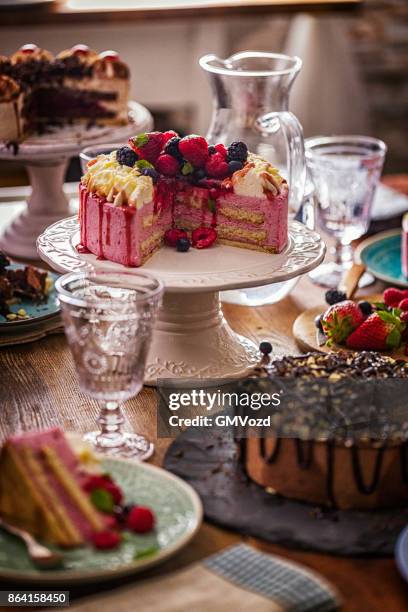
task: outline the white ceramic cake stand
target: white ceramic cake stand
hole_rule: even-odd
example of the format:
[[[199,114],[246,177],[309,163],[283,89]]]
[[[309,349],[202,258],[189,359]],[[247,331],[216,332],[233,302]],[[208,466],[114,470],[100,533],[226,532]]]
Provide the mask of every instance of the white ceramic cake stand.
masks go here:
[[[60,219],[66,218],[70,214],[68,200],[63,190],[64,179],[69,159],[78,154],[84,147],[105,142],[114,143],[125,143],[128,137],[136,133],[151,130],[153,123],[152,116],[146,108],[135,102],[129,102],[129,123],[124,126],[98,126],[88,127],[79,124],[56,129],[51,133],[32,137],[20,144],[17,151],[0,142],[0,160],[20,161],[25,163],[32,189],[31,195],[27,202],[27,208],[13,221],[0,238],[0,249],[15,257],[37,259],[36,239],[49,225]]]
[[[159,313],[147,362],[145,377],[145,384],[156,384],[159,379],[178,378],[203,379],[245,376],[260,359],[258,347],[248,339],[234,332],[223,317],[218,291],[264,285],[287,280],[305,273],[319,265],[324,258],[325,246],[319,235],[294,220],[290,225],[288,246],[280,255],[274,255],[216,244],[207,250],[190,249],[188,253],[180,253],[166,246],[155,254],[142,268],[164,281],[166,288],[162,307]],[[94,255],[79,254],[76,249],[79,242],[79,228],[77,219],[72,217],[51,225],[37,240],[38,255],[57,271],[66,272],[91,264],[96,268],[102,266],[112,270],[124,270],[122,265],[106,261],[98,261]]]

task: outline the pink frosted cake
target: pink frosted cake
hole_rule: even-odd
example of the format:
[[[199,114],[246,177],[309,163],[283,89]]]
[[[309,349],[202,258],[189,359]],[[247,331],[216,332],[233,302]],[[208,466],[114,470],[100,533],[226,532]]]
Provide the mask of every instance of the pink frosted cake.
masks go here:
[[[224,244],[278,254],[287,245],[288,194],[287,183],[270,163],[249,152],[245,144],[241,142],[232,143],[228,148],[222,145],[209,146],[203,137],[191,135],[181,139],[173,131],[164,133],[156,132],[140,135],[129,140],[129,145],[107,155],[101,155],[90,162],[80,184],[80,252],[91,252],[101,259],[106,259],[128,266],[140,266],[165,244],[176,247],[178,251],[187,251],[190,247],[207,248],[217,241]]]
[[[401,266],[403,275],[408,279],[408,213],[404,213],[402,224],[401,247]]]

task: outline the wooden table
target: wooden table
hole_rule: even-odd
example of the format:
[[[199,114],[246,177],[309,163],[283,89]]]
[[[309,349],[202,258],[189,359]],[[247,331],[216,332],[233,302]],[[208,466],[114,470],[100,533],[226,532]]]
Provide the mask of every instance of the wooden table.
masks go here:
[[[0,10],[0,26],[33,25],[60,25],[89,23],[142,21],[217,18],[224,17],[266,15],[275,13],[338,11],[349,11],[362,6],[362,0],[200,0],[165,0],[148,3],[135,0],[122,0],[118,2],[101,0],[69,0],[31,8],[15,8],[8,7]]]
[[[92,428],[98,412],[97,404],[79,391],[74,365],[64,337],[60,335],[42,340],[34,344],[0,349],[0,439],[4,438],[8,433],[60,424],[65,429],[82,432]],[[396,612],[408,610],[408,588],[398,574],[393,559],[353,559],[289,550],[235,534],[204,523],[194,540],[179,554],[149,574],[173,570],[217,551],[232,543],[244,540],[256,547],[302,563],[327,577],[338,589],[344,600],[346,611],[370,610],[371,612],[389,610]],[[299,352],[291,334],[292,323],[298,314],[307,307],[321,304],[323,292],[303,278],[289,297],[276,305],[253,308],[225,305],[224,311],[233,328],[257,342],[267,338],[273,343],[275,354]],[[156,440],[156,409],[155,390],[145,387],[140,395],[126,403],[126,412],[134,429],[144,433],[156,442],[156,451],[153,462],[159,466],[170,441],[166,439]],[[92,593],[92,588],[71,591],[71,596]],[[94,586],[98,592],[103,588],[112,588],[111,584]],[[136,579],[119,580],[115,585]]]

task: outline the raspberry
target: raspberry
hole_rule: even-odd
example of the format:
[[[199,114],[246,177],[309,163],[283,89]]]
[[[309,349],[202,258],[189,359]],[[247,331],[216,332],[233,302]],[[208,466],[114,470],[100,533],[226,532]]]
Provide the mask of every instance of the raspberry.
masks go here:
[[[405,298],[399,302],[398,307],[400,309],[403,311],[408,311],[408,298]]]
[[[127,517],[127,528],[137,533],[146,533],[150,531],[154,528],[155,522],[155,518],[153,512],[147,507],[140,506],[136,506],[131,509]]]
[[[138,156],[136,152],[127,146],[124,146],[116,151],[116,158],[119,164],[128,166],[132,168],[138,159]]]
[[[210,156],[206,164],[205,163],[205,168],[207,175],[213,178],[222,178],[226,177],[229,173],[229,167],[227,162],[226,162],[221,154],[217,152]]]
[[[408,311],[403,311],[400,316],[401,321],[408,323]],[[408,334],[408,326],[406,329],[406,330]]]
[[[115,504],[120,504],[123,498],[123,494],[121,490],[116,483],[115,484],[109,475],[89,475],[83,484],[83,489],[87,492],[91,492],[95,489],[104,489],[112,495],[113,500]]]
[[[197,168],[204,167],[208,157],[208,144],[204,137],[195,135],[191,135],[181,139],[178,145],[179,150],[183,157]]]
[[[172,138],[168,140],[164,148],[164,153],[171,155],[173,157],[181,162],[183,159],[183,157],[179,150],[178,146],[181,139],[178,137],[172,137]]]
[[[181,229],[176,228],[172,228],[172,229],[167,230],[164,237],[165,243],[167,245],[172,247],[176,247],[177,243],[177,241],[181,238],[187,238],[187,235],[185,231]]]
[[[163,133],[155,131],[157,132],[143,133],[135,137],[129,139],[128,143],[131,148],[138,154],[141,159],[144,159],[152,163],[155,163],[159,156],[163,146],[163,141],[164,137]]]
[[[246,162],[248,154],[248,149],[245,143],[238,141],[234,141],[236,142],[231,143],[228,149],[227,161],[237,161]]]
[[[180,165],[178,160],[168,154],[161,154],[157,160],[156,165],[156,170],[164,175],[169,177],[174,176],[178,173]]]
[[[179,138],[179,137],[178,133],[172,130],[170,130],[163,133],[163,147],[170,139],[175,138]]]
[[[408,297],[408,291],[400,290],[401,289],[391,287],[385,290],[383,296],[384,303],[388,306],[395,307],[404,299]]]
[[[219,143],[215,145],[215,151],[221,154],[224,158],[224,160],[227,156],[227,149],[224,144],[220,143]]]
[[[95,548],[102,550],[112,549],[117,547],[121,541],[121,537],[119,533],[109,530],[105,530],[107,531],[97,532],[92,535],[92,542]]]
[[[217,238],[217,233],[215,229],[211,228],[204,227],[200,227],[192,232],[192,244],[195,248],[200,249],[207,248],[211,246],[215,242]]]

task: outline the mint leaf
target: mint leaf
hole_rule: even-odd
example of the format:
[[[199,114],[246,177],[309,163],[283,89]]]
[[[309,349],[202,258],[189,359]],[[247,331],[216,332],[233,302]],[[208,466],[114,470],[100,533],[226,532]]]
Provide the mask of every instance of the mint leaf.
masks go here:
[[[143,134],[140,134],[134,138],[134,142],[136,146],[138,148],[143,146],[148,143],[148,135],[145,133],[141,133]]]
[[[159,551],[159,547],[156,543],[156,545],[152,545],[146,548],[139,551],[136,551],[134,556],[134,560],[144,558],[152,555]]]
[[[189,162],[185,162],[182,167],[181,172],[184,176],[189,175],[189,174],[193,173],[194,169],[193,165]]]
[[[208,209],[211,211],[209,212],[215,213],[216,211],[216,201],[210,198],[208,200]]]
[[[155,167],[149,162],[147,160],[141,159],[142,160],[138,160],[135,165],[139,170],[142,170],[148,168],[150,168],[151,169]]]
[[[91,501],[96,508],[98,510],[105,513],[112,514],[114,507],[114,500],[112,494],[108,491],[104,489],[100,488],[96,488],[91,491],[91,496],[90,494]]]

